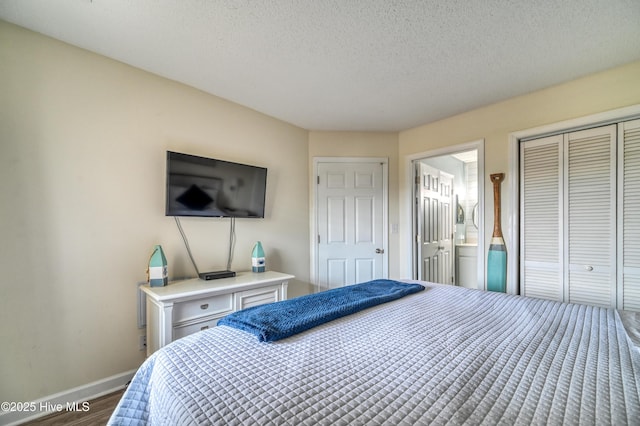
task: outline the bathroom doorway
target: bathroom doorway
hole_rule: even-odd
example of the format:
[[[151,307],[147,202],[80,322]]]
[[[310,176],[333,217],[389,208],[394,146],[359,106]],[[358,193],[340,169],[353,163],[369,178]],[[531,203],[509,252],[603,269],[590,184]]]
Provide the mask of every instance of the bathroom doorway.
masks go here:
[[[415,279],[470,288],[484,288],[483,258],[480,254],[482,245],[481,207],[482,177],[479,149],[474,147],[442,154],[424,156],[413,160],[414,185],[413,190],[413,231],[414,239],[413,274]]]

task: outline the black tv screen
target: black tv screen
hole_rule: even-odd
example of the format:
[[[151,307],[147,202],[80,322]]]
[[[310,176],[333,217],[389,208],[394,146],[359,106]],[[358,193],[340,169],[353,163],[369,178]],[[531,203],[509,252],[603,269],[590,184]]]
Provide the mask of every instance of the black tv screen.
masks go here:
[[[236,217],[241,218],[263,218],[265,213],[265,201],[267,169],[255,166],[167,151],[166,210],[166,216]]]

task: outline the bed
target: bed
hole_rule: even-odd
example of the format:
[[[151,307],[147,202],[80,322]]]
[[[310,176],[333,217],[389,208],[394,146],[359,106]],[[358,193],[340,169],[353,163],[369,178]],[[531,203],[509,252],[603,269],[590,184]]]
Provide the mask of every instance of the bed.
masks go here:
[[[273,342],[259,341],[253,333],[223,325],[182,338],[154,353],[140,367],[111,418],[109,424],[210,425],[415,425],[482,425],[575,425],[637,425],[640,421],[640,350],[632,343],[616,310],[480,291],[422,282],[424,290],[347,315]]]

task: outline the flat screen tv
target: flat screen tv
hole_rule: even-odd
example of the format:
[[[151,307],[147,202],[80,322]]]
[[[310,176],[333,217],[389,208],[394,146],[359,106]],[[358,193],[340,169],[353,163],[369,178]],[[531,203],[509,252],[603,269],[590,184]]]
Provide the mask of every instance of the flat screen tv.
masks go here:
[[[166,196],[166,216],[230,217],[241,218],[264,218],[267,169],[255,166],[167,151]]]

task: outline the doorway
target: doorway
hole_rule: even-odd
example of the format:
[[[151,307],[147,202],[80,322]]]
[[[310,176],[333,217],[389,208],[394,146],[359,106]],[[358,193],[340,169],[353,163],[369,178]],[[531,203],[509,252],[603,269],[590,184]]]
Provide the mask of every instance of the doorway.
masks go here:
[[[477,289],[484,289],[484,260],[482,255],[483,237],[481,216],[482,206],[482,142],[463,146],[443,152],[426,153],[413,159],[412,164],[413,182],[412,211],[413,252],[412,273],[414,279]]]

